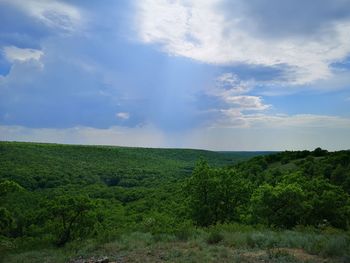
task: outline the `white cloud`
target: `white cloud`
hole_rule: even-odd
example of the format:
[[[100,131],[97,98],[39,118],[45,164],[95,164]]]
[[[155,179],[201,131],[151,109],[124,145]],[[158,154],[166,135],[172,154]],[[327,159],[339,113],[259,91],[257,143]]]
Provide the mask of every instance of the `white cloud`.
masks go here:
[[[250,110],[251,111],[260,111],[265,110],[271,107],[271,105],[264,104],[262,98],[258,96],[244,95],[250,91],[255,82],[253,81],[243,81],[238,78],[238,76],[232,73],[224,73],[217,78],[215,86],[210,88],[206,92],[207,95],[217,97],[225,103],[224,109],[220,110],[221,112],[232,111],[236,113],[238,112]],[[231,109],[227,110],[227,106]]]
[[[43,53],[41,50],[25,48],[20,48],[13,46],[7,46],[3,48],[3,52],[7,60],[9,60],[11,62],[19,61],[22,62],[29,60],[39,60]]]
[[[241,94],[246,93],[251,90],[252,82],[253,81],[241,81],[238,76],[232,73],[224,73],[217,78],[217,84],[216,88],[221,90],[221,92],[232,95],[237,94]],[[217,89],[216,92],[218,91]]]
[[[350,129],[350,119],[342,117],[325,115],[305,114],[287,115],[277,114],[273,115],[269,114],[245,114],[240,111],[233,109],[219,111],[222,113],[222,118],[217,121],[212,127],[230,127],[253,128],[263,128],[284,129],[297,128],[301,129],[310,128],[327,128],[346,129]]]
[[[51,0],[24,0],[26,1],[18,0],[0,0],[2,1],[15,6],[25,12],[29,15],[37,19],[46,25],[50,27],[59,28],[68,31],[72,31],[81,25],[82,19],[81,11],[72,5],[65,3],[61,1]]]
[[[226,102],[227,102],[232,105],[237,106],[239,109],[244,110],[264,110],[269,108],[270,106],[271,105],[267,105],[262,102],[262,98],[257,96],[248,96],[244,95],[246,96],[230,96],[225,98]]]
[[[118,112],[117,114],[116,112],[116,117],[123,120],[126,120],[130,118],[130,114],[126,112]]]
[[[244,12],[240,12],[241,1],[237,1],[237,9],[229,20],[218,7],[223,1],[219,0],[178,0],[174,1],[162,0],[144,0],[137,3],[137,26],[139,37],[143,42],[160,44],[167,53],[190,58],[207,63],[218,64],[226,64],[243,63],[267,66],[277,66],[282,65],[288,71],[281,81],[290,84],[301,84],[310,83],[316,80],[329,78],[332,74],[330,64],[346,58],[350,52],[350,22],[345,20],[338,23],[329,23],[327,28],[319,31],[317,35],[312,34],[299,36],[290,35],[268,38],[251,31],[242,28],[242,24]]]
[[[215,121],[210,124],[209,127],[216,128],[266,128],[285,129],[298,128],[302,129],[311,128],[330,128],[335,127],[343,129],[350,129],[350,119],[337,116],[306,114],[302,114],[290,115],[266,113],[265,111],[273,106],[264,103],[262,97],[258,96],[245,95],[250,91],[254,85],[255,81],[249,82],[241,81],[238,76],[232,73],[224,73],[217,78],[216,86],[207,91],[207,95],[220,98],[224,105],[220,105],[216,108],[212,109],[206,112],[216,115]]]

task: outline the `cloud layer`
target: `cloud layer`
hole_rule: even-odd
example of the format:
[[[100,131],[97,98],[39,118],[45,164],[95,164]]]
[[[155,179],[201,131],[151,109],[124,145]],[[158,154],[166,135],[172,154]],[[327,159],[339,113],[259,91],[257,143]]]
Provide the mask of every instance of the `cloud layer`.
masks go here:
[[[295,5],[290,1],[282,4],[277,1],[236,1],[232,2],[220,0],[188,1],[146,0],[138,3],[138,12],[137,21],[139,36],[143,42],[159,44],[166,53],[187,57],[203,62],[223,65],[241,63],[258,65],[283,67],[285,71],[284,78],[275,81],[298,85],[312,82],[319,79],[328,79],[332,74],[330,64],[346,58],[350,52],[350,21],[348,15],[336,15],[332,14],[342,10],[346,1],[320,1],[309,1],[305,4],[299,2]],[[310,30],[317,24],[317,30],[311,34],[303,32],[301,28],[305,24]],[[302,11],[306,5],[308,11],[320,10],[321,14],[307,17],[310,12]],[[287,11],[289,6],[293,6],[295,10],[292,17]],[[281,34],[282,30],[288,32],[289,28],[293,30],[292,34]],[[285,26],[276,27],[276,23],[284,21]],[[222,11],[225,6],[229,6],[228,11]],[[273,36],[269,35],[272,27]],[[323,18],[322,13],[327,13]],[[282,14],[288,14],[284,18]]]
[[[250,1],[236,0],[155,0],[133,1],[123,0],[104,2],[99,1],[17,0],[0,0],[0,87],[0,140],[26,140],[71,143],[106,144],[142,146],[187,147],[234,150],[254,150],[312,148],[320,146],[336,149],[348,147],[349,119],[350,73],[350,7],[347,0],[310,0],[302,1],[254,0]]]
[[[47,26],[57,29],[62,29],[68,31],[73,31],[82,24],[82,20],[81,11],[72,5],[66,3],[61,1],[51,0],[28,0],[24,1],[18,0],[1,0],[1,2],[14,6],[35,19],[36,19]]]

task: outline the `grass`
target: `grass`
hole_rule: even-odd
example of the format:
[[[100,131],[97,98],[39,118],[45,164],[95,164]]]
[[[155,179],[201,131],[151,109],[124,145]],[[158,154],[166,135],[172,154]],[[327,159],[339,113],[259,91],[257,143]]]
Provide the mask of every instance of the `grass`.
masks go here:
[[[114,241],[105,243],[94,240],[87,240],[83,242],[74,241],[62,249],[50,248],[32,251],[13,251],[2,259],[4,263],[24,262],[33,263],[40,262],[55,263],[66,262],[81,258],[88,259],[93,258],[98,259],[106,256],[111,260],[126,262],[254,262],[342,262],[349,262],[350,254],[350,238],[348,233],[333,231],[321,231],[313,229],[309,229],[282,231],[231,224],[217,226],[207,229],[195,229],[187,230],[185,238],[181,235],[160,234],[154,235],[148,233],[136,232],[126,235],[122,235]]]

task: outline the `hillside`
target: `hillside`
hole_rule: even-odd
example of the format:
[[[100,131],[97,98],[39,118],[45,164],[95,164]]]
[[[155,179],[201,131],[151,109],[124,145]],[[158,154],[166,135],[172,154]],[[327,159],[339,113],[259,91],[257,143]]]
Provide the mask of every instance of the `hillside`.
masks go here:
[[[328,152],[324,150],[270,153],[266,152],[219,152],[185,149],[160,149],[6,142],[0,142],[0,256],[7,262],[96,262],[106,256],[114,262],[212,262],[348,262],[350,248],[349,224],[350,212],[350,151]]]
[[[318,179],[324,179],[330,184],[339,186],[350,195],[350,150],[345,151],[329,152],[318,148],[314,151],[297,151],[293,152],[287,151],[264,156],[253,158],[247,161],[233,166],[252,180],[258,183],[261,182],[267,182],[274,184],[283,178],[294,174],[301,178],[309,180]]]
[[[128,147],[102,146],[88,146],[32,143],[10,142],[0,142],[0,180],[8,179],[16,182],[25,188],[33,190],[47,188],[53,188],[70,184],[88,185],[97,183],[112,186],[119,185],[123,187],[145,186],[153,187],[171,179],[179,179],[189,175],[199,158],[203,158],[214,166],[220,166],[231,165],[258,155],[266,154],[269,152],[218,152],[201,150],[183,149],[132,148]]]

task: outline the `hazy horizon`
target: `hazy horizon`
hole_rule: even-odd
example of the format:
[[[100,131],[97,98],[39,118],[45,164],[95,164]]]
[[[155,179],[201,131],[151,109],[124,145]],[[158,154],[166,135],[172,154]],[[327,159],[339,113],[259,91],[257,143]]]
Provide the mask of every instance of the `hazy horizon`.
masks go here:
[[[226,150],[214,149],[198,148],[176,147],[167,146],[163,147],[141,146],[118,145],[108,144],[98,144],[90,143],[86,144],[74,143],[75,142],[70,143],[66,143],[47,141],[37,140],[39,141],[16,140],[0,140],[0,142],[9,143],[20,143],[37,144],[41,144],[45,145],[46,144],[59,145],[76,146],[99,147],[108,147],[135,148],[164,149],[187,150],[209,151],[218,152],[258,152],[268,152],[275,153],[287,151],[302,151],[306,150],[312,152],[317,148],[311,149],[279,149],[253,150]],[[325,149],[321,148],[322,150],[326,150],[329,152],[346,151],[350,151],[350,149],[334,150]],[[316,147],[319,148],[321,147]]]
[[[27,141],[75,144],[165,148],[185,148],[224,151],[258,151],[311,150],[320,147],[331,151],[350,149],[350,1],[344,0],[277,1],[211,0],[200,1],[192,0],[99,1],[33,0],[0,0],[0,110],[0,141]]]

